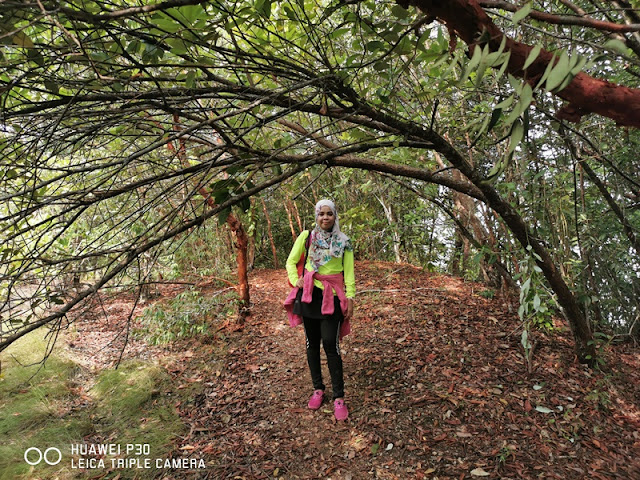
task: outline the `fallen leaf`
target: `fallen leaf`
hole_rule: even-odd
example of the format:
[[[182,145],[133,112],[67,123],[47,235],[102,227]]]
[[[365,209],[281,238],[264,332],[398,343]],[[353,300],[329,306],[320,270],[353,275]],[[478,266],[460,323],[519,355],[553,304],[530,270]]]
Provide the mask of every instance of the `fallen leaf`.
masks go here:
[[[525,400],[524,404],[524,408],[526,412],[530,412],[533,408],[529,400]]]
[[[547,414],[553,412],[553,410],[543,406],[536,406],[535,408],[538,412]]]
[[[476,476],[481,477],[489,476],[490,474],[481,468],[476,468],[470,472],[472,476]]]

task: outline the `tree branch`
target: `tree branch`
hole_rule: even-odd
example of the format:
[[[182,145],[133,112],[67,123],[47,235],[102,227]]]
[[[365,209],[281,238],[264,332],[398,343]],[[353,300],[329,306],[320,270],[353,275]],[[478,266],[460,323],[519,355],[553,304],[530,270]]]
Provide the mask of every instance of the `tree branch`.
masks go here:
[[[533,63],[524,71],[524,65],[533,47],[507,37],[502,31],[488,16],[476,0],[452,0],[448,1],[424,0],[411,0],[410,4],[436,17],[459,36],[470,47],[476,45],[481,37],[487,37],[489,46],[492,51],[497,51],[502,41],[506,36],[506,51],[511,52],[507,71],[516,77],[523,78],[534,85],[542,75],[553,58],[553,53],[543,49]],[[640,128],[640,89],[635,89],[594,78],[584,73],[580,73],[562,90],[553,94],[569,102],[556,113],[558,118],[578,123],[583,115],[593,113],[613,119],[617,125]]]
[[[559,15],[533,10],[527,15],[534,19],[557,25],[571,25],[587,27],[602,31],[617,33],[636,32],[640,31],[640,24],[627,24],[623,25],[611,22],[602,21],[584,16],[573,16]],[[512,12],[518,11],[523,6],[513,4],[509,2],[501,0],[479,0],[478,3],[482,8],[496,8]]]

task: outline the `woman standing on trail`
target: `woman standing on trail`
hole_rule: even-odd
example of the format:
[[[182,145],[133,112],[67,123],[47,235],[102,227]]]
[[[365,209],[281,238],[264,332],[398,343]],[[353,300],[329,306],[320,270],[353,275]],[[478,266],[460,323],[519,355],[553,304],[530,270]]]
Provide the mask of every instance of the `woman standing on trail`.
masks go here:
[[[334,402],[334,413],[337,420],[345,420],[348,416],[348,411],[344,401],[343,365],[339,346],[340,339],[350,332],[350,321],[354,308],[355,285],[353,249],[349,238],[340,231],[337,212],[334,203],[329,200],[320,200],[315,207],[316,226],[311,232],[303,231],[296,240],[286,263],[289,281],[294,287],[284,304],[292,326],[303,323],[306,337],[306,352],[314,390],[307,406],[313,410],[319,409],[324,399],[325,386],[322,379],[320,356],[320,343],[321,339],[326,354],[332,385],[332,394]],[[298,265],[302,259],[304,267],[299,269]]]

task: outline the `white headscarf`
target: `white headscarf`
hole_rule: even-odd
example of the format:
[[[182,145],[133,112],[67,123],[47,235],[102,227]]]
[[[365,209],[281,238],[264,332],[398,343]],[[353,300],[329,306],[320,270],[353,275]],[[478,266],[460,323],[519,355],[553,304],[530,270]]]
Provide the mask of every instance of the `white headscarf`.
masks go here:
[[[331,231],[325,231],[318,224],[311,233],[311,242],[309,252],[311,262],[315,271],[334,257],[339,258],[343,256],[345,250],[352,250],[352,246],[349,237],[340,231],[338,216],[335,205],[331,200],[323,199],[318,202],[315,207],[316,222],[322,207],[329,207],[334,215],[335,222]]]

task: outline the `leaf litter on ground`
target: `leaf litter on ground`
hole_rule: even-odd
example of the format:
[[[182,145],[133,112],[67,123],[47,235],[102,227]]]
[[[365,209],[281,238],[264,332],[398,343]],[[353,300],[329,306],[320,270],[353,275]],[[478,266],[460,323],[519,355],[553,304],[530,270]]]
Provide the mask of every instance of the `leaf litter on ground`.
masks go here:
[[[217,329],[213,339],[181,341],[168,350],[193,352],[166,363],[177,384],[198,381],[202,391],[194,400],[175,405],[191,433],[177,441],[174,450],[207,460],[206,478],[274,478],[302,478],[402,479],[411,478],[468,479],[480,477],[526,479],[640,478],[640,354],[631,344],[609,346],[604,352],[604,369],[592,370],[575,362],[570,330],[557,318],[554,332],[534,332],[538,345],[529,375],[520,343],[516,299],[499,295],[488,298],[478,294],[488,287],[456,277],[431,273],[412,266],[380,262],[357,262],[358,292],[351,334],[342,341],[349,421],[336,423],[329,401],[318,412],[305,408],[312,389],[306,363],[303,329],[289,327],[281,304],[288,292],[285,270],[256,270],[251,275],[252,314],[243,325],[227,324]],[[175,472],[170,478],[193,478],[193,472]],[[323,359],[324,378],[330,379]]]

